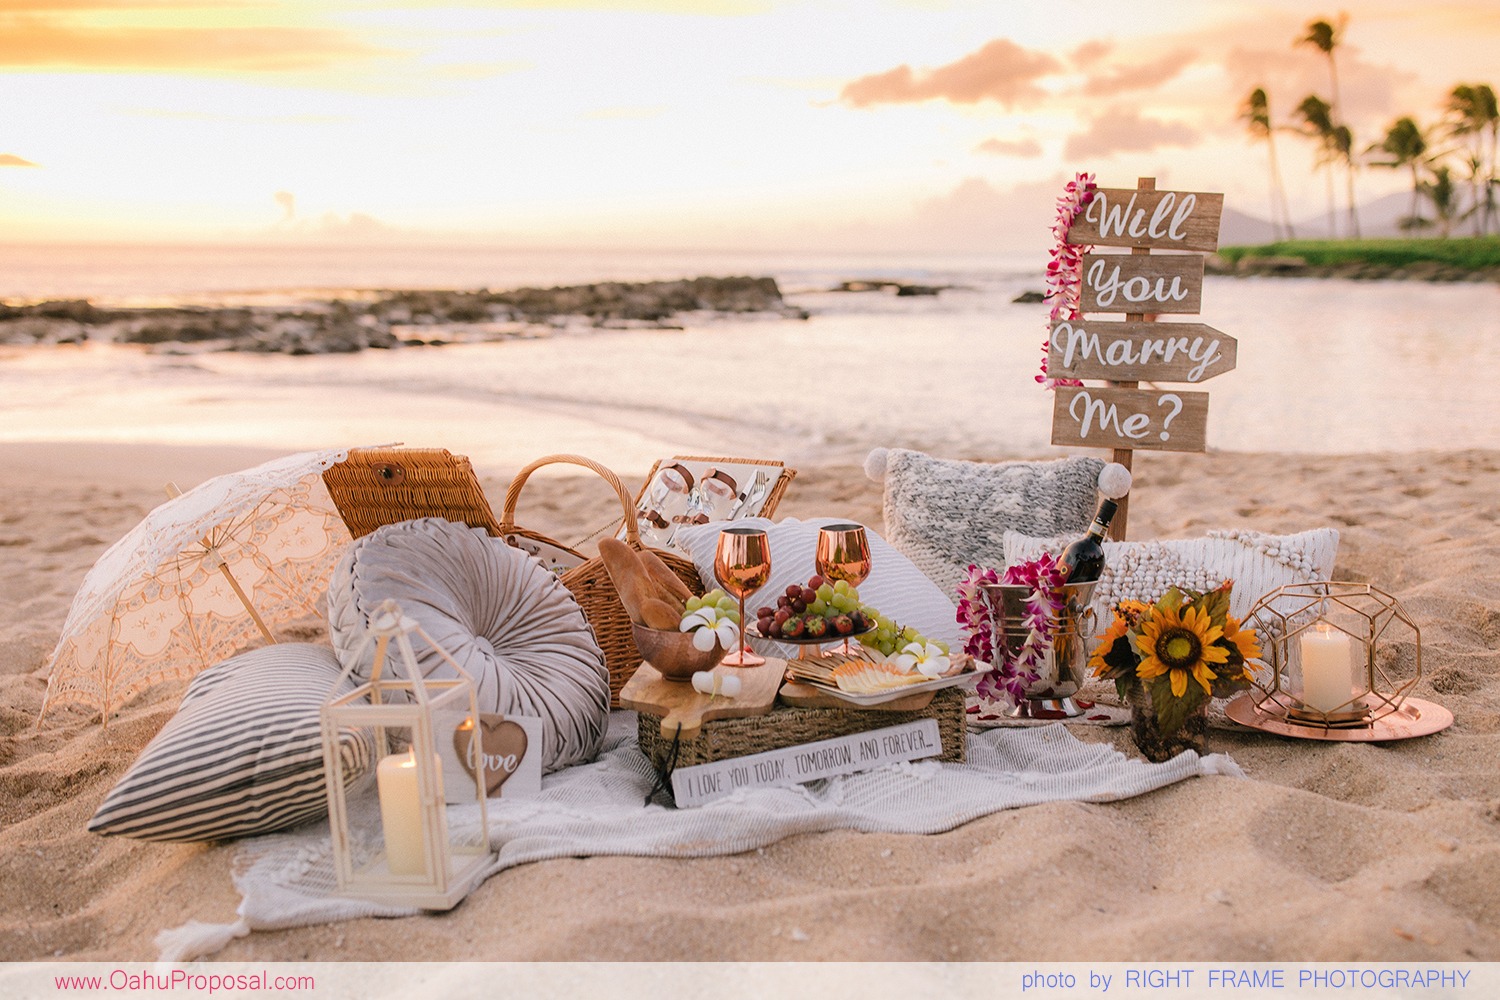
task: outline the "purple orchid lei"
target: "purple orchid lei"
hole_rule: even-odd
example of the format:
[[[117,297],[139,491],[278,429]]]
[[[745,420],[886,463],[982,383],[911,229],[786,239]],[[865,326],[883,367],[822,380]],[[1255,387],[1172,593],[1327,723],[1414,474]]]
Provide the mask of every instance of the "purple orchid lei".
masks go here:
[[[1065,186],[1065,194],[1057,199],[1057,218],[1052,228],[1054,243],[1046,274],[1047,288],[1046,299],[1052,303],[1049,319],[1049,338],[1043,342],[1041,367],[1035,380],[1049,391],[1059,385],[1075,386],[1083,384],[1076,379],[1053,379],[1048,376],[1047,361],[1051,325],[1059,320],[1073,320],[1081,316],[1082,256],[1091,251],[1091,246],[1074,245],[1067,243],[1067,233],[1078,215],[1093,198],[1097,186],[1092,174],[1080,173]]]
[[[1044,554],[1036,560],[1008,568],[1002,576],[994,570],[971,565],[967,576],[958,586],[957,622],[969,633],[963,650],[977,660],[990,664],[990,668],[982,674],[975,690],[979,696],[992,701],[1004,699],[1014,704],[1023,699],[1026,691],[1039,677],[1038,669],[1053,643],[1063,608],[1064,569],[1049,555]],[[997,638],[992,613],[982,590],[983,585],[996,583],[1029,586],[1030,592],[1025,599],[1023,620],[1029,633],[1018,651],[1013,654],[1002,638]]]

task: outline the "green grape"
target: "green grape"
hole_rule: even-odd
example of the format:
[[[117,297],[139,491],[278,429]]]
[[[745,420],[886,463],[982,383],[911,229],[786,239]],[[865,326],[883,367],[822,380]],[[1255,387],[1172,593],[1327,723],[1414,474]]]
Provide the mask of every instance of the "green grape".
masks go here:
[[[701,609],[704,605],[702,599],[695,596],[689,598],[685,603],[685,608],[686,612],[693,612]]]
[[[839,594],[847,594],[850,588],[848,582],[844,580],[837,580],[834,586],[835,592]]]
[[[816,589],[816,593],[819,600],[826,603],[830,601],[835,593],[835,589],[826,582]]]
[[[718,609],[725,611],[737,609],[737,602],[726,596],[719,599],[715,605]]]
[[[726,612],[725,617],[734,622],[736,625],[740,625],[740,616],[737,609],[731,609]]]
[[[859,595],[857,589],[851,585],[847,592],[847,596],[858,605],[859,600]]]
[[[822,616],[826,616],[829,610],[829,605],[821,598],[808,605],[808,610],[812,613]]]

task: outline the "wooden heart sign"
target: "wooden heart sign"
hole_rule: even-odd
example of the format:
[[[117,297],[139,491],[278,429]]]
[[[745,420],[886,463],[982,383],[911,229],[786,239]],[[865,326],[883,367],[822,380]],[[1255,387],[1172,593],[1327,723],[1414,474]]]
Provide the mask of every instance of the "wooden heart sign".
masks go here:
[[[487,797],[493,797],[511,776],[515,774],[526,755],[529,743],[526,731],[517,723],[506,720],[504,716],[480,713],[479,718],[479,739],[473,740],[473,723],[466,718],[454,731],[454,747],[460,761],[472,779],[475,770],[476,754],[483,754]]]

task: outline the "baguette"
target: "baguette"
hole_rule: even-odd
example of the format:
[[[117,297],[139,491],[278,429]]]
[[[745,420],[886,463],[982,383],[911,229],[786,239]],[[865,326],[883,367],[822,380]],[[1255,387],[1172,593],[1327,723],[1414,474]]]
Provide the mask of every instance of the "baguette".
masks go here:
[[[666,564],[653,550],[647,549],[639,552],[639,558],[649,578],[666,599],[680,605],[695,595],[684,581],[666,565]]]
[[[598,548],[610,578],[630,619],[638,624],[646,624],[643,609],[644,602],[656,597],[656,589],[634,549],[625,543],[611,538],[600,540]]]
[[[641,608],[643,619],[642,623],[649,628],[666,631],[677,631],[681,622],[682,612],[676,609],[668,602],[659,598],[651,597],[642,602]]]

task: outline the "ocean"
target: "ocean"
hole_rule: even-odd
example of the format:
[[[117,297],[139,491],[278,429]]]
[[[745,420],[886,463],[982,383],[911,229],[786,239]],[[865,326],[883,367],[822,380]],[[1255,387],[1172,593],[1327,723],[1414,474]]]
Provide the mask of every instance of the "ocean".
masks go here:
[[[0,299],[86,298],[119,303],[281,301],[380,288],[491,288],[733,274],[772,275],[808,319],[684,316],[685,329],[564,332],[537,339],[308,357],[226,354],[162,355],[131,347],[0,348],[0,440],[88,440],[301,447],[404,442],[448,447],[484,462],[512,467],[547,451],[582,452],[624,469],[643,469],[664,453],[743,455],[809,463],[861,461],[872,446],[910,447],[952,457],[997,459],[1062,453],[1050,444],[1051,395],[1036,384],[1047,306],[1012,302],[1022,291],[1043,289],[1044,253],[940,257],[685,251],[676,253],[458,248],[216,247],[0,247]],[[1207,434],[1210,449],[1331,454],[1500,447],[1500,285],[1208,276],[1199,320],[1238,339],[1238,369],[1195,387],[1210,394]],[[951,286],[935,297],[829,291],[852,278]]]

